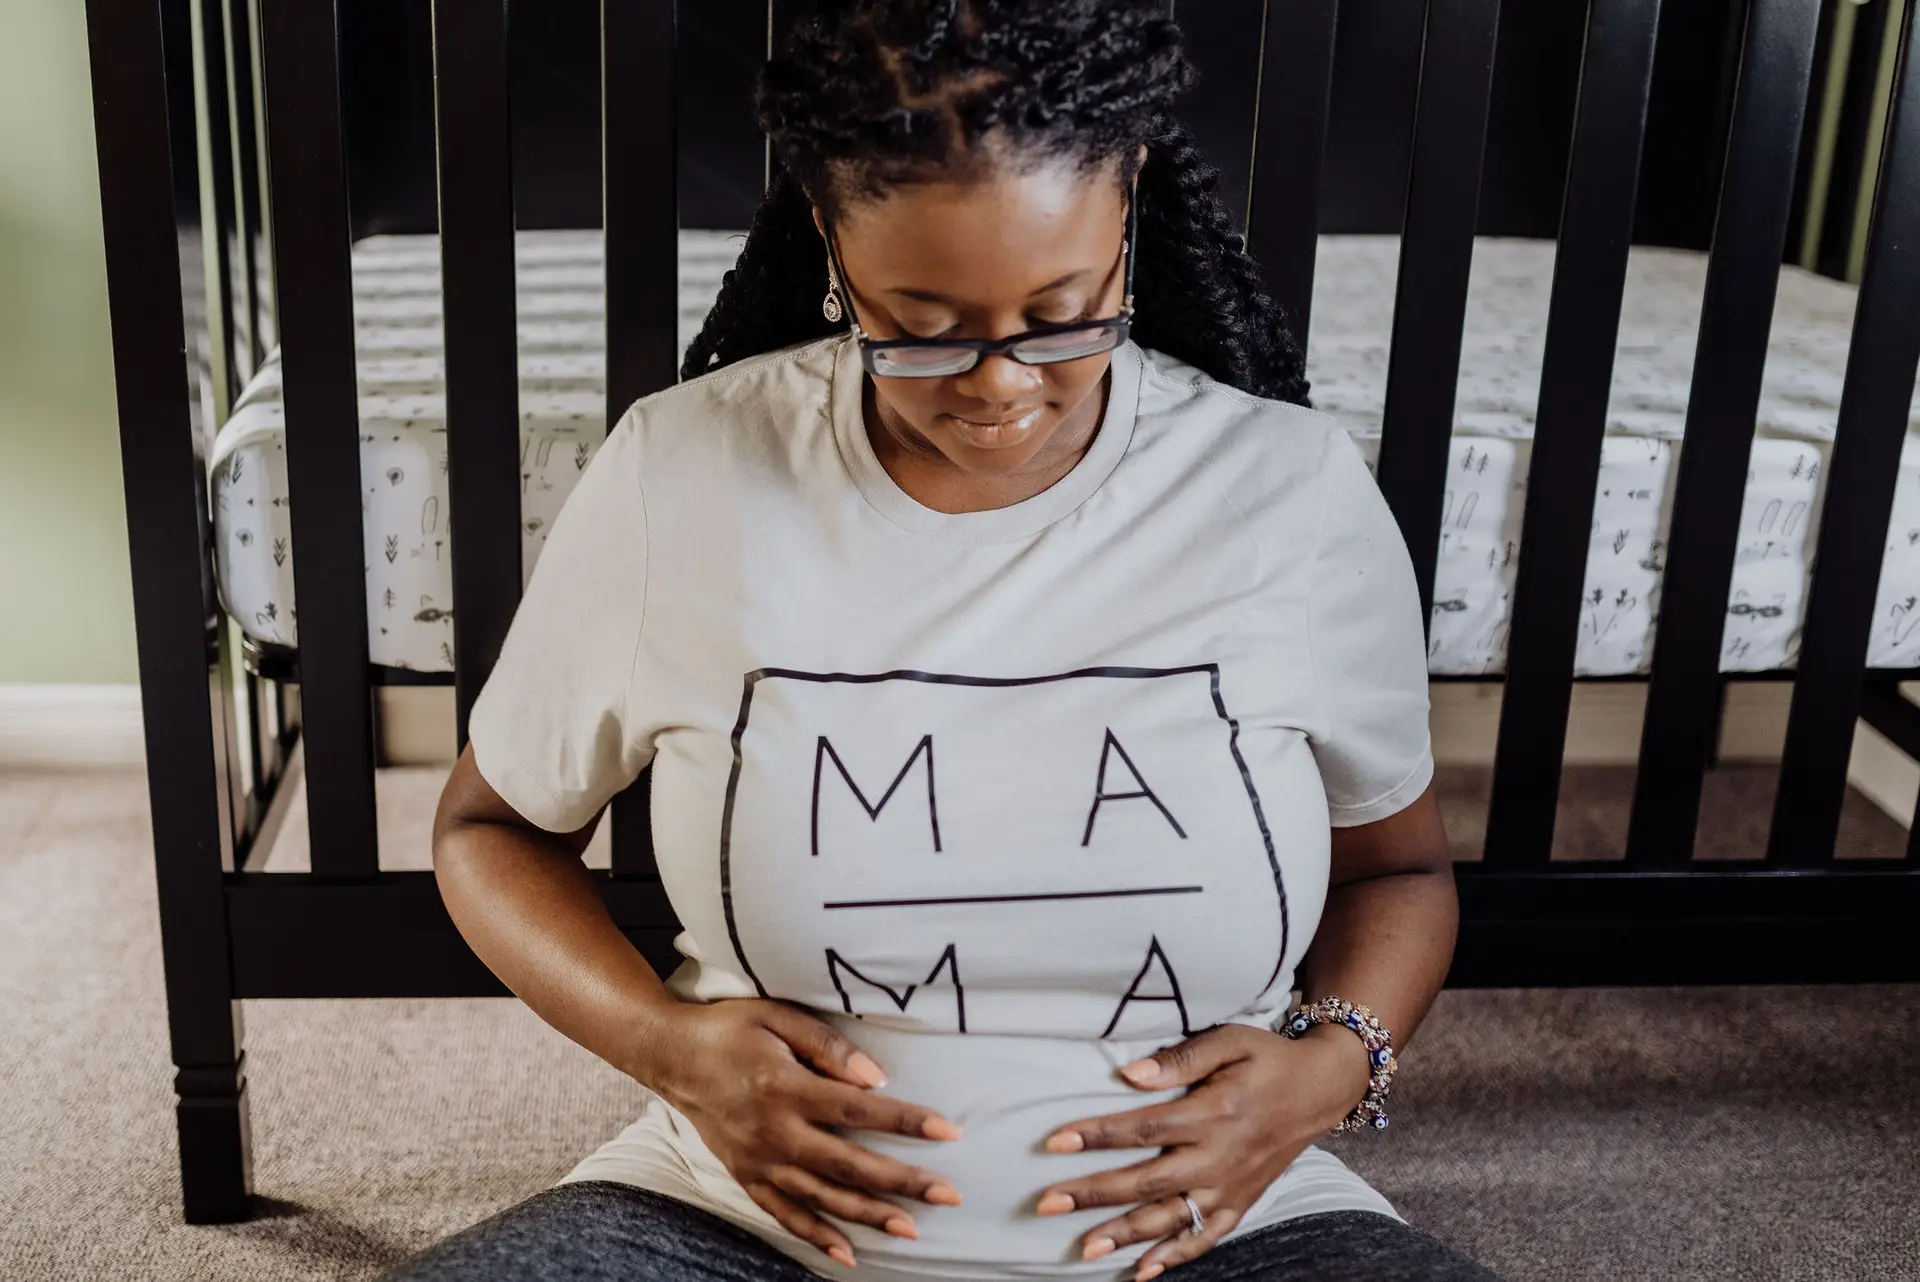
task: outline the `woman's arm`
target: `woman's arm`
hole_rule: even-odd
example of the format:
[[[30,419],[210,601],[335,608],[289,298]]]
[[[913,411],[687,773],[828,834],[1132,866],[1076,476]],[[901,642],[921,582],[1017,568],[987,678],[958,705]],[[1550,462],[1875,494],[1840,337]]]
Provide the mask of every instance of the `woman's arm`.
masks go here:
[[[648,963],[614,923],[581,856],[599,820],[598,816],[574,833],[553,834],[528,823],[481,776],[470,747],[460,756],[441,798],[433,836],[434,871],[444,901],[461,934],[483,963],[517,996],[558,1031],[644,1084],[661,1049],[660,1019],[678,1004]]]
[[[797,1236],[851,1265],[849,1240],[820,1211],[913,1238],[913,1219],[878,1193],[954,1205],[960,1195],[943,1176],[871,1153],[833,1132],[837,1129],[885,1131],[938,1140],[957,1139],[958,1129],[932,1111],[871,1092],[885,1083],[879,1066],[829,1026],[777,1001],[737,1000],[702,1005],[679,1002],[609,916],[595,881],[580,859],[599,817],[574,833],[551,834],[524,820],[480,774],[469,746],[454,768],[435,819],[434,864],[437,882],[454,922],[476,954],[528,1007],[562,1033],[664,1097],[684,1114],[753,1200]]]
[[[1300,967],[1299,990],[1306,1003],[1331,994],[1368,1007],[1392,1033],[1395,1052],[1405,1048],[1444,982],[1457,935],[1458,907],[1449,849],[1437,802],[1430,787],[1416,801],[1391,817],[1373,823],[1333,830],[1329,890],[1320,925]],[[1345,1050],[1353,1066],[1352,1089],[1334,1122],[1359,1101],[1369,1074],[1364,1046],[1348,1029],[1319,1025],[1306,1036]]]

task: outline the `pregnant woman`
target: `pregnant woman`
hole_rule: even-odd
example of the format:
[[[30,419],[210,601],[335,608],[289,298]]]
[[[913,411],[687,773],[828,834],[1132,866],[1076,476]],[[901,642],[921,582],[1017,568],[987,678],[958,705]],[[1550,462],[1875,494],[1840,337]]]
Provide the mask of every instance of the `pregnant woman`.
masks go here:
[[[647,1088],[640,1117],[556,1185],[396,1267],[391,1280],[1144,1279],[1487,1279],[1488,1273],[1413,1227],[1315,1140],[1338,1128],[1382,1145],[1395,1058],[1440,987],[1454,939],[1457,901],[1432,793],[1422,621],[1405,545],[1354,444],[1306,403],[1300,356],[1172,106],[1194,76],[1163,0],[857,0],[822,5],[767,67],[758,105],[780,168],[677,386],[634,404],[592,462],[553,530],[441,803],[434,862],[449,911],[478,954],[535,1012]],[[649,766],[654,841],[685,961],[663,982],[613,924],[579,856],[610,799]]]

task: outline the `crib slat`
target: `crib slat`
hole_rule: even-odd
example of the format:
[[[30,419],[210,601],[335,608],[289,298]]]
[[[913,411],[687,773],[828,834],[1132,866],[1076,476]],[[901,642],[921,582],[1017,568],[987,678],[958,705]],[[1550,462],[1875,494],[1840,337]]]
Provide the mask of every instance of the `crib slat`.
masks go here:
[[[207,301],[211,338],[218,341],[212,349],[216,357],[215,375],[220,381],[220,405],[229,407],[238,394],[243,377],[237,344],[234,267],[237,257],[230,107],[225,62],[226,35],[223,6],[215,0],[195,7],[199,19],[198,50],[204,81],[203,104],[207,127],[207,151],[202,160],[208,182],[211,208],[202,210],[202,245],[213,264],[210,274],[213,292]]]
[[[1430,619],[1474,237],[1500,0],[1431,0],[1427,12],[1387,380],[1378,479],[1411,553],[1426,618]]]
[[[1549,313],[1508,650],[1507,672],[1484,857],[1491,864],[1539,864],[1550,857],[1593,510],[1625,277],[1660,6],[1658,0],[1595,0],[1590,9]]]
[[[1821,8],[1819,0],[1758,0],[1749,13],[1724,176],[1722,180],[1679,468],[1627,853],[1630,862],[1640,866],[1683,865],[1691,858],[1705,772],[1713,750],[1720,707],[1719,666],[1752,438],[1795,179],[1796,164]]]
[[[1319,196],[1331,87],[1338,0],[1268,0],[1264,19],[1249,196],[1247,243],[1270,292],[1282,305],[1295,338],[1305,349],[1309,331],[1318,230]]]
[[[677,7],[673,0],[602,0],[604,226],[606,243],[608,418],[610,431],[634,401],[673,384],[677,376],[678,257],[676,59]],[[654,876],[648,803],[649,778],[643,777],[615,798],[612,808],[612,865],[615,876]]]
[[[251,134],[239,140],[242,147],[251,151],[251,223],[256,255],[254,283],[255,293],[256,345],[262,360],[278,342],[278,287],[273,275],[271,195],[268,179],[264,46],[260,26],[260,0],[234,0],[245,7],[247,54],[252,71],[254,121]]]
[[[279,303],[287,459],[309,821],[314,872],[339,876],[366,876],[378,871],[373,742],[367,649],[366,548],[363,531],[348,212],[343,149],[335,6],[328,3],[265,3],[260,12],[267,111],[275,270]]]
[[[782,45],[807,8],[802,0],[766,0],[766,56],[770,60]],[[775,159],[772,141],[769,137],[763,143],[763,191],[771,185],[774,174]]]
[[[768,30],[770,46],[777,45],[800,19],[814,7],[810,0],[768,0]]]
[[[460,534],[452,554],[457,743],[465,748],[470,710],[494,665],[521,594],[520,455],[507,9],[502,0],[436,0],[433,7],[438,175],[447,388],[449,513],[423,513],[422,535],[438,547],[456,520]]]
[[[1920,355],[1920,48],[1915,48],[1920,6],[1910,6],[1878,185],[1821,518],[1818,547],[1767,855],[1777,865],[1812,868],[1833,858],[1884,550]]]
[[[677,182],[676,5],[673,0],[603,0],[604,168],[608,349],[608,421],[610,431],[633,402],[677,381],[678,231]]]
[[[188,22],[197,21],[196,50],[181,50],[181,73],[194,84],[193,67],[199,67],[195,96],[206,121],[205,150],[198,161],[206,183],[201,210],[201,250],[207,261],[206,338],[217,415],[229,415],[252,365],[243,345],[246,326],[240,316],[246,295],[239,290],[236,269],[241,260],[237,222],[229,90],[227,80],[225,11],[219,0],[193,6]],[[233,684],[237,667],[232,654],[223,652],[219,669],[221,715],[225,723],[226,775],[235,832],[245,834],[254,831],[249,816],[258,803],[251,793],[243,744],[251,729],[243,723]]]
[[[240,298],[239,311],[244,320],[241,379],[249,378],[258,368],[266,352],[261,341],[257,258],[260,225],[259,168],[256,143],[255,86],[253,53],[248,0],[218,0],[225,12],[227,80],[231,115],[231,146],[235,179],[235,216],[237,227],[236,285]]]

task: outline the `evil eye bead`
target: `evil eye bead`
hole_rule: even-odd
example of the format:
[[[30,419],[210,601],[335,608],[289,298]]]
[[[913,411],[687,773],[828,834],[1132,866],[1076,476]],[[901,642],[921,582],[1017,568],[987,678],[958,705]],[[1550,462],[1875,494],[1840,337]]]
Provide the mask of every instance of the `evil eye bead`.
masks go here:
[[[1371,1052],[1371,1059],[1375,1069],[1384,1071],[1392,1061],[1392,1054],[1390,1048],[1382,1047]]]
[[[1312,1022],[1306,1015],[1297,1015],[1290,1022],[1288,1026],[1289,1032],[1295,1036],[1304,1035],[1312,1026]]]
[[[1388,1118],[1384,1113],[1373,1118],[1370,1123],[1373,1130],[1380,1131],[1387,1129],[1389,1122]]]
[[[1344,1021],[1348,1027],[1357,1031],[1366,1029],[1366,1017],[1356,1010],[1349,1010]]]

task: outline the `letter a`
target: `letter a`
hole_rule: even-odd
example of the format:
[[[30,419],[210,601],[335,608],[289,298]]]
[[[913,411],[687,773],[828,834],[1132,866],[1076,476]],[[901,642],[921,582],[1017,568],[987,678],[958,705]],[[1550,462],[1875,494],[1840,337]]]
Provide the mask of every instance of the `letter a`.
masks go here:
[[[1096,792],[1086,825],[1082,846],[1089,846],[1101,805],[1105,802],[1143,798],[1151,801],[1182,840],[1188,836],[1179,823],[1148,785],[1131,759],[1110,728],[1107,728],[1096,781]],[[1117,792],[1106,792],[1107,775],[1110,756],[1116,752],[1136,786],[1133,791]]]
[[[1113,1035],[1129,1005],[1136,1002],[1173,1002],[1179,1014],[1180,1028],[1182,1036],[1192,1036],[1188,1015],[1176,976],[1156,936],[1151,939],[1146,958],[1128,991],[1122,998],[1101,1037],[1106,1038]]]

